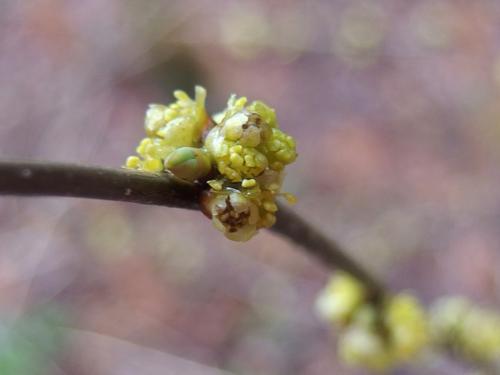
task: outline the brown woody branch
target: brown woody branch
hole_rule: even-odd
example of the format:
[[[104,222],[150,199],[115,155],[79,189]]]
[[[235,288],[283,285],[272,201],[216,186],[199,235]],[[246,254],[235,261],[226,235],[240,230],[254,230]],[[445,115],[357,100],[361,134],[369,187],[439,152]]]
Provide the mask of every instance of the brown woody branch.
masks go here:
[[[167,174],[153,174],[124,169],[116,169],[50,162],[0,161],[0,195],[33,196],[53,196],[87,198],[129,202],[189,209],[200,209],[199,201],[203,187],[189,184]],[[298,215],[286,207],[280,206],[277,216],[277,223],[270,229],[300,246],[308,253],[315,257],[330,269],[342,269],[356,277],[366,285],[374,300],[380,300],[385,293],[383,285],[366,270],[346,255],[337,243],[329,239]]]

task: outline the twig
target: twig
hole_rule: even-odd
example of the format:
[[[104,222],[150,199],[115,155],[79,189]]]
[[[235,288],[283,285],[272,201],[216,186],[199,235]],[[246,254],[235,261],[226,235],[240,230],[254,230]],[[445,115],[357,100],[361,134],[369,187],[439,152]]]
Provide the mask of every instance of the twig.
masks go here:
[[[369,295],[374,302],[380,302],[387,291],[386,287],[359,264],[346,255],[346,251],[341,248],[339,244],[328,238],[304,219],[287,207],[279,204],[279,209],[276,215],[277,219],[276,223],[270,230],[279,234],[287,238],[296,244],[300,245],[310,254],[321,260],[325,265],[331,269],[341,269],[354,276],[366,286],[368,287]]]
[[[126,169],[116,169],[60,163],[48,162],[0,161],[0,195],[38,196],[54,196],[88,198],[118,201],[191,209],[199,209],[198,198],[202,189],[165,174],[144,173]]]
[[[139,172],[126,169],[115,169],[49,162],[36,162],[0,161],[0,195],[43,196],[57,196],[101,199],[200,210],[199,201],[203,189],[198,186],[186,183],[167,174],[156,174]],[[342,269],[364,282],[374,300],[381,300],[385,292],[384,286],[353,260],[334,242],[315,229],[306,221],[286,207],[281,206],[277,215],[277,222],[271,230],[302,246],[307,252],[321,261],[330,269]]]

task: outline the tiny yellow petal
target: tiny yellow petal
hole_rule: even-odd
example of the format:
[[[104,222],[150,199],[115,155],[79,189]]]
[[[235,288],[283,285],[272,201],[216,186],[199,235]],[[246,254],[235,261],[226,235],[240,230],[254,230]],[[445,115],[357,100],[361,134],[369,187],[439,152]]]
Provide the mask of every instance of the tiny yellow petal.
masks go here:
[[[264,226],[266,227],[270,227],[274,225],[276,221],[276,216],[273,214],[268,212],[268,213],[265,214],[264,221]]]
[[[283,170],[284,166],[283,163],[276,161],[271,164],[271,168],[274,170],[279,171]]]
[[[278,191],[280,189],[280,185],[276,183],[273,183],[269,185],[269,190],[274,191]]]
[[[293,157],[291,153],[287,150],[286,149],[282,149],[276,153],[276,158],[281,161],[286,163],[287,162]]]
[[[243,166],[244,162],[244,160],[240,155],[236,153],[232,153],[230,157],[231,164],[236,167],[239,167]]]
[[[190,99],[187,93],[181,90],[178,90],[174,91],[174,97],[180,101],[189,101]]]
[[[222,183],[218,180],[210,180],[206,182],[210,187],[217,191],[223,190],[222,189]]]
[[[146,147],[152,143],[152,142],[150,138],[143,138],[136,149],[137,153],[145,156],[146,152]]]
[[[289,203],[293,205],[297,203],[297,197],[294,195],[290,193],[284,193],[283,195],[287,201]]]
[[[256,184],[256,180],[254,179],[243,179],[242,183],[242,187],[247,188],[254,187]]]
[[[277,205],[274,202],[266,200],[266,201],[263,202],[263,206],[266,211],[273,213],[277,211],[278,209]]]
[[[135,156],[129,156],[126,161],[125,166],[128,168],[135,169],[139,168],[141,162],[139,157]]]
[[[281,144],[278,140],[274,140],[270,143],[269,147],[270,151],[274,151],[273,152],[277,151],[281,148]]]
[[[144,161],[143,168],[145,171],[152,172],[159,172],[163,170],[163,165],[160,159],[151,159]]]
[[[244,157],[245,163],[248,167],[252,168],[256,166],[254,157],[251,155],[245,155]]]
[[[230,148],[231,153],[236,153],[241,154],[243,151],[243,147],[240,145],[235,145]]]

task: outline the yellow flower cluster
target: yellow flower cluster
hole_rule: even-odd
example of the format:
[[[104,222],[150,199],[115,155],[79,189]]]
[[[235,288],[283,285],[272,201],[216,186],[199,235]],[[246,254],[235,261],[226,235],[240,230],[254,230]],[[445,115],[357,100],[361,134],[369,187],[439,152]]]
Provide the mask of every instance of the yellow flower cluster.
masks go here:
[[[191,99],[184,91],[175,91],[174,95],[178,101],[167,106],[158,104],[151,104],[145,115],[145,128],[147,136],[141,141],[136,149],[139,156],[131,156],[126,160],[125,167],[133,169],[137,169],[149,172],[161,172],[166,169],[164,163],[173,152],[183,147],[200,147],[202,132],[210,120],[205,109],[206,89],[196,85],[195,92],[195,100]]]
[[[244,179],[251,179],[259,175],[267,169],[278,172],[282,171],[285,165],[295,161],[296,155],[294,138],[282,132],[278,127],[274,110],[259,101],[255,101],[246,107],[247,99],[243,97],[237,99],[234,95],[229,98],[226,111],[216,116],[217,125],[207,134],[205,145],[214,157],[219,172],[230,182],[240,182]]]
[[[428,343],[428,331],[426,315],[419,303],[413,296],[404,293],[395,295],[380,303],[376,304],[368,300],[366,291],[359,281],[346,273],[340,272],[334,276],[318,298],[316,307],[320,316],[338,328],[340,334],[338,347],[339,355],[347,364],[361,366],[377,371],[381,371],[416,357]]]
[[[433,304],[430,313],[433,338],[436,343],[449,347],[470,360],[481,362],[500,360],[500,315],[488,310],[476,307],[469,301],[461,297],[444,297]]]
[[[316,308],[320,316],[330,322],[341,326],[345,326],[351,321],[354,314],[359,309],[366,299],[366,292],[364,287],[358,280],[343,272],[339,271],[328,283],[316,300]]]
[[[209,131],[205,140],[205,146],[212,157],[219,173],[218,177],[208,181],[216,198],[211,206],[211,211],[217,227],[223,231],[229,239],[246,241],[260,228],[272,226],[275,222],[275,213],[278,208],[274,200],[281,190],[284,166],[294,161],[296,157],[295,140],[278,129],[275,111],[260,101],[255,101],[248,105],[246,97],[237,98],[233,94],[228,101],[227,108],[215,117],[216,125]],[[237,195],[240,205],[245,201],[247,209],[244,215],[249,220],[239,220],[235,227],[231,214],[232,201]]]
[[[295,198],[289,194],[280,192],[283,179],[284,167],[296,160],[295,140],[278,128],[275,111],[260,101],[255,101],[248,105],[246,98],[233,95],[229,98],[226,109],[210,119],[205,110],[206,91],[200,87],[196,87],[194,100],[182,91],[175,91],[176,102],[167,106],[155,104],[150,106],[146,114],[145,125],[147,137],[142,140],[137,148],[138,156],[130,156],[126,162],[125,167],[152,172],[169,172],[182,179],[192,182],[207,183],[208,188],[202,203],[217,229],[221,230],[227,238],[238,241],[246,241],[254,235],[259,228],[272,226],[276,219],[275,214],[278,209],[275,201],[277,195],[283,195],[292,203]]]

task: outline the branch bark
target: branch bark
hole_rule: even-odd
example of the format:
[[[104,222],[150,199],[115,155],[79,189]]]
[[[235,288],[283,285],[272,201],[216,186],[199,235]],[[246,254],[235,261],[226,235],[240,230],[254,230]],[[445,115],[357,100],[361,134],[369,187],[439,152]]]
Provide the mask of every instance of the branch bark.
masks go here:
[[[54,196],[88,198],[129,202],[198,210],[202,187],[187,183],[167,174],[144,173],[126,169],[116,169],[49,162],[0,161],[0,195],[33,196]],[[338,244],[328,238],[291,210],[281,205],[277,215],[277,222],[270,230],[281,235],[300,246],[330,269],[342,269],[356,277],[365,284],[374,300],[381,300],[385,293],[385,287],[363,267],[347,256]]]
[[[202,188],[184,182],[166,174],[156,174],[140,172],[126,169],[116,169],[60,163],[48,162],[0,161],[0,195],[77,197],[129,202],[189,209],[199,209],[199,196]]]
[[[346,252],[338,243],[333,240],[328,238],[322,233],[300,216],[287,207],[279,204],[279,209],[276,214],[277,220],[275,224],[270,230],[283,236],[296,244],[301,246],[310,254],[317,258],[330,269],[341,269],[354,276],[368,288],[369,297],[375,302],[381,302],[384,296],[387,292],[387,288],[361,265],[348,256]]]

